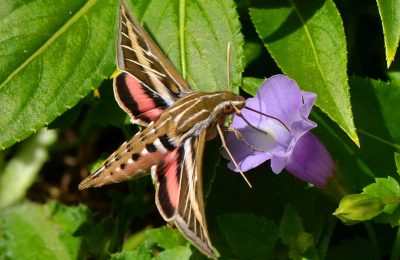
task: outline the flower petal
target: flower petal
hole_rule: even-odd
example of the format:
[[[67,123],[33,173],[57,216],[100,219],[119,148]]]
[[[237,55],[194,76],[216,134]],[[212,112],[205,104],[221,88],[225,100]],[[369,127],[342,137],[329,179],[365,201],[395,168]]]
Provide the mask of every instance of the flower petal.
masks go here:
[[[238,163],[241,170],[242,171],[244,172],[254,168],[258,166],[264,162],[270,159],[271,159],[271,154],[267,153],[265,153],[255,152],[244,158],[244,160],[236,163]],[[229,162],[228,167],[232,170],[238,172],[238,171],[232,162]]]
[[[293,137],[297,140],[299,140],[304,134],[317,126],[317,124],[307,119],[305,120],[300,120],[292,123],[291,128],[291,132]]]
[[[314,93],[310,92],[302,91],[303,101],[303,105],[300,110],[301,115],[306,118],[308,117],[315,102],[317,95]]]
[[[288,157],[286,153],[282,152],[281,152],[273,154],[271,160],[271,168],[273,172],[277,174],[281,172],[285,167],[287,164]]]
[[[285,123],[289,123],[298,112],[303,103],[302,93],[299,88],[295,81],[290,79],[283,75],[275,75],[266,80],[259,89],[255,98],[259,98],[261,104],[261,102],[265,104],[265,107],[255,107],[258,109],[264,109],[259,111],[263,112],[269,115],[280,119]]]
[[[308,182],[323,188],[327,187],[327,180],[333,173],[335,166],[335,164],[329,153],[321,142],[310,132],[308,132],[300,138],[295,146],[286,166],[286,168],[289,172],[305,182]]]

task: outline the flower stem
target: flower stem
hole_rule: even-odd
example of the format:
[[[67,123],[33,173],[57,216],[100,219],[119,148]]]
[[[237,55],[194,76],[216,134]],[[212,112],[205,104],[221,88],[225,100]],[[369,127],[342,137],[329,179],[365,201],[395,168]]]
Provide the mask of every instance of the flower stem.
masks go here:
[[[392,253],[391,255],[390,260],[400,259],[400,229],[398,226],[396,237],[393,248]]]
[[[380,259],[380,252],[377,239],[376,237],[376,233],[372,226],[373,225],[369,222],[364,222],[364,225],[367,231],[370,242],[371,243],[373,256],[372,259]]]
[[[395,196],[397,197],[386,198],[381,200],[386,204],[397,203],[400,203],[400,196]]]
[[[340,170],[339,169],[335,169],[335,171],[333,175],[328,179],[328,186],[326,190],[330,196],[335,200],[333,201],[340,201],[342,197],[352,193],[353,192],[350,192],[348,187],[345,183],[342,175]]]

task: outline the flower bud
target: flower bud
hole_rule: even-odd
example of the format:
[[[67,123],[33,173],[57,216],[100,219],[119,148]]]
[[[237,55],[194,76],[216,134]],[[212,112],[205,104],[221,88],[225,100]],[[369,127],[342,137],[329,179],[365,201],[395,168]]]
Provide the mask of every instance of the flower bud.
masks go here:
[[[384,207],[385,205],[379,197],[374,197],[367,194],[353,194],[344,197],[340,202],[339,206],[333,214],[340,219],[343,223],[348,225],[355,224],[362,221],[369,220],[383,212]]]

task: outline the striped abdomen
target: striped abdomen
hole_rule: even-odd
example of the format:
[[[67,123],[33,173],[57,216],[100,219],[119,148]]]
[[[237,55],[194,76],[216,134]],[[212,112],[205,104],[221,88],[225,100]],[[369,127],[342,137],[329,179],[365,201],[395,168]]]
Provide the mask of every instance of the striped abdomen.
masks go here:
[[[151,124],[141,132],[139,132],[128,141],[122,144],[103,164],[96,172],[89,176],[79,185],[79,189],[83,189],[91,187],[97,187],[112,183],[115,183],[140,177],[147,174],[151,166],[156,165],[165,157],[166,153],[175,149],[176,147],[162,127],[156,130],[156,124]]]

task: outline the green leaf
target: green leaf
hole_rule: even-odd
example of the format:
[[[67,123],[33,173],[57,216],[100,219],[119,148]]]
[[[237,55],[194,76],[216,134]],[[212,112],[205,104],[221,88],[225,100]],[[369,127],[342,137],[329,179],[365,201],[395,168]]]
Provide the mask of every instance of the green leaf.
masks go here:
[[[111,255],[111,259],[114,260],[134,260],[139,259],[144,260],[148,260],[152,259],[151,250],[146,251],[134,250],[132,251],[124,251],[117,253]]]
[[[146,238],[140,245],[137,249],[130,251],[124,251],[112,255],[112,259],[118,260],[141,259],[154,259],[152,255],[156,252],[155,250],[159,251],[160,247],[165,249],[155,255],[157,255],[156,259],[189,259],[192,254],[192,252],[188,245],[190,245],[188,241],[182,237],[179,230],[175,229],[171,229],[166,227],[160,227],[162,228],[151,229],[146,231]],[[157,243],[159,247],[155,247]]]
[[[400,221],[400,209],[398,199],[400,196],[400,187],[398,182],[393,178],[389,176],[388,178],[376,178],[376,183],[369,185],[363,189],[363,193],[371,195],[377,197],[381,198],[382,201],[386,201],[385,206],[383,210],[384,212],[375,218],[374,220],[379,223],[389,223],[392,227],[400,225],[399,219]]]
[[[9,206],[24,198],[27,191],[33,183],[42,167],[47,160],[49,155],[48,147],[55,142],[57,138],[57,133],[53,130],[42,129],[35,135],[21,144],[18,148],[18,152],[8,162],[0,176],[0,208]]]
[[[88,116],[90,123],[95,125],[106,126],[110,125],[115,126],[121,128],[125,125],[132,125],[130,118],[119,106],[115,98],[114,94],[111,80],[105,80],[97,91],[99,98],[96,98],[92,108],[89,113]]]
[[[400,176],[400,155],[399,153],[395,153],[395,162],[397,170],[397,172]]]
[[[263,82],[265,80],[257,78],[244,77],[243,79],[242,86],[241,88],[247,93],[253,96],[256,94],[260,86]]]
[[[281,238],[283,243],[289,246],[289,255],[291,259],[295,259],[308,258],[313,255],[312,260],[316,255],[316,251],[314,246],[313,235],[304,231],[302,220],[295,210],[292,206],[288,205],[285,209],[281,222],[279,226],[279,235]]]
[[[398,101],[400,98],[400,81],[394,80],[388,83],[368,78],[352,77],[350,80],[352,101],[353,105],[357,128],[362,134],[370,138],[372,138],[382,143],[395,148],[400,148],[398,144],[400,143],[400,111],[398,108]],[[370,123],[374,121],[374,125]]]
[[[0,2],[0,9],[2,13],[0,23],[0,38],[1,36],[0,47],[1,52],[0,67],[2,68],[0,76],[0,82],[4,81],[9,77],[23,68],[18,68],[31,57],[39,54],[34,54],[67,22],[84,5],[85,1],[69,1],[65,0],[46,3],[39,1],[25,1],[5,0]]]
[[[77,105],[68,110],[60,116],[58,117],[47,126],[48,129],[63,129],[63,130],[73,126],[73,124],[77,121],[82,110],[82,106],[81,103]]]
[[[158,258],[161,260],[173,260],[177,259],[184,260],[189,260],[192,254],[192,252],[189,247],[179,246],[174,248],[165,250],[159,253]]]
[[[158,251],[153,251],[156,245],[156,244],[153,240],[149,239],[142,242],[138,248],[137,249],[130,251],[124,250],[121,252],[111,255],[111,259],[118,260],[128,260],[132,259],[133,260],[140,259],[147,260],[154,259],[153,257],[153,253]]]
[[[357,167],[361,166],[358,171],[356,168],[350,169],[343,169],[349,172],[343,176],[348,180],[353,182],[356,188],[353,192],[367,185],[373,181],[375,177],[387,177],[388,175],[395,176],[396,167],[393,158],[393,153],[400,148],[400,112],[398,109],[398,101],[400,97],[400,81],[393,80],[388,83],[368,78],[351,77],[349,82],[351,87],[351,101],[355,118],[355,122],[360,138],[361,149],[353,149],[353,155],[349,154],[352,161],[357,161]],[[370,176],[370,180],[358,178],[355,176],[362,174],[366,177]],[[348,159],[342,158],[337,161],[345,161]],[[336,157],[341,157],[341,155],[336,155]]]
[[[393,178],[389,176],[388,178],[377,178],[375,179],[376,183],[368,185],[368,186],[364,188],[362,194],[367,194],[376,197],[381,198],[382,200],[395,197],[400,196],[400,187],[398,182]],[[399,204],[400,203],[391,203],[385,205],[384,212],[389,213],[389,214],[393,212]]]
[[[47,204],[48,209],[51,213],[51,220],[54,224],[53,229],[58,233],[58,237],[60,241],[67,249],[72,256],[77,255],[81,250],[81,239],[75,236],[75,232],[81,224],[85,222],[89,216],[89,212],[87,208],[83,205],[79,205],[75,207],[69,207],[61,204],[57,202],[51,202]]]
[[[82,238],[83,244],[82,248],[84,252],[88,252],[92,255],[94,255],[98,258],[100,258],[112,251],[109,250],[110,243],[113,237],[114,232],[115,220],[109,217],[107,217],[98,222],[94,222],[92,218],[89,218],[87,222],[83,223],[75,233],[75,235]]]
[[[179,246],[187,245],[188,241],[183,237],[178,229],[172,229],[165,226],[163,226],[163,227],[155,229],[151,229],[146,232],[147,237],[153,240],[161,247],[165,249],[170,249]]]
[[[2,130],[0,134],[0,148],[4,149],[16,142],[25,138],[43,126],[48,124],[58,116],[73,106],[114,71],[116,14],[117,0],[99,1],[94,0],[84,1],[53,0],[45,2],[37,0],[26,3],[13,4],[11,0],[1,4],[8,12],[0,21],[0,59],[3,65],[0,75],[0,126]]]
[[[147,228],[146,228],[142,230],[135,233],[134,233],[125,239],[123,246],[123,249],[126,250],[132,250],[138,248],[146,239],[146,234]]]
[[[235,253],[242,258],[254,258],[258,256],[266,256],[272,253],[272,251],[278,239],[278,232],[276,224],[271,220],[250,214],[235,213],[237,214],[226,214],[218,217],[218,224],[223,234]]]
[[[383,213],[377,216],[374,220],[377,223],[390,224],[392,228],[393,227],[398,227],[400,224],[400,207],[397,207],[393,212],[389,214],[387,213]]]
[[[194,90],[206,91],[231,90],[238,93],[238,88],[241,82],[241,74],[243,70],[243,37],[240,31],[241,27],[235,4],[232,0],[217,1],[197,0],[192,1],[132,0],[132,9],[139,18],[144,21],[145,27],[155,39]],[[227,86],[227,51],[228,43],[231,43],[230,54],[230,74],[231,86]]]
[[[81,206],[75,207],[69,207],[53,204],[43,206],[31,203],[26,203],[8,209],[0,213],[0,238],[0,259],[79,259],[81,240],[72,234],[86,218],[86,209]]]
[[[125,235],[131,224],[135,222],[135,220],[144,216],[149,213],[151,209],[149,204],[145,203],[143,199],[143,195],[147,186],[146,185],[148,178],[142,178],[129,183],[129,194],[123,193],[116,190],[111,190],[109,194],[112,200],[116,213],[113,219],[115,223],[112,230],[113,233],[108,250],[112,252],[117,251],[121,249],[124,242]]]
[[[302,220],[298,214],[292,206],[288,205],[285,208],[284,214],[282,218],[281,222],[279,226],[279,234],[282,240],[285,244],[288,244],[292,242],[290,241],[295,241],[297,237],[300,233],[304,232],[304,228],[302,222]]]
[[[253,41],[245,41],[244,48],[244,61],[245,67],[246,67],[259,57],[258,56],[262,53],[263,47],[261,43]]]
[[[389,67],[394,59],[400,39],[400,1],[396,0],[377,0],[378,7],[382,22],[383,30],[384,34],[385,48],[387,67]]]
[[[400,72],[398,71],[389,71],[387,72],[389,80],[394,82],[398,84],[400,83]]]
[[[338,11],[332,0],[301,1],[295,0],[286,1],[276,0],[264,4],[262,9],[250,8],[250,15],[257,32],[278,65],[284,73],[296,80],[301,88],[318,94],[316,105],[338,124],[351,138],[358,145],[358,139],[353,122],[347,78],[347,58],[346,43],[343,25]]]

